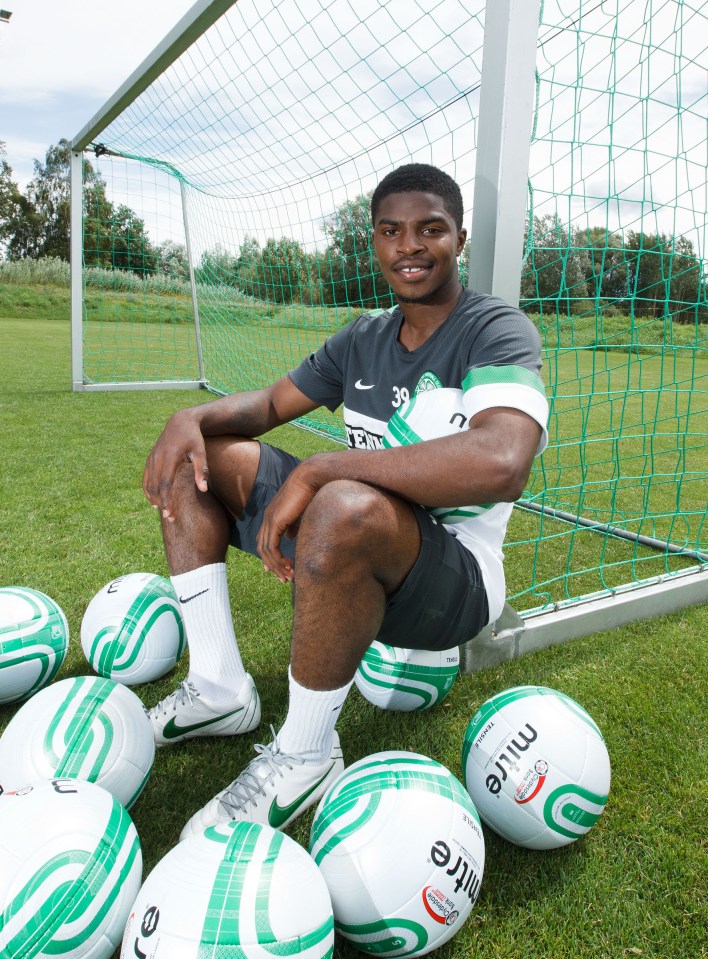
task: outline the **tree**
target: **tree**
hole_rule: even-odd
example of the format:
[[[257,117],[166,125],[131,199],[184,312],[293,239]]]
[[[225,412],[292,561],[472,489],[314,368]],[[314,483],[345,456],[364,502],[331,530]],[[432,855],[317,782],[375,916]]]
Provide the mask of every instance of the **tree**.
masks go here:
[[[9,258],[55,256],[67,261],[70,256],[70,187],[69,178],[71,147],[68,140],[63,139],[47,149],[44,163],[34,160],[34,175],[24,194],[19,195],[14,214],[8,224],[8,254]],[[84,161],[83,215],[84,219],[84,260],[87,265],[99,265],[130,270],[140,273],[155,271],[157,264],[157,252],[150,242],[143,221],[127,206],[115,207],[106,194],[106,186],[100,174],[88,161]]]
[[[372,191],[344,204],[331,216],[326,219],[323,228],[330,241],[326,257],[319,265],[324,302],[329,304],[386,307],[392,305],[393,299],[388,285],[381,274],[373,251],[370,209]]]
[[[680,236],[674,241],[674,245],[670,285],[672,319],[684,323],[708,323],[708,280],[702,263],[695,253],[692,242],[686,237]]]
[[[236,262],[235,269],[239,287],[243,292],[252,297],[262,299],[266,299],[265,280],[262,266],[261,249],[258,240],[254,237],[246,236],[240,248],[238,258]]]
[[[156,273],[158,264],[158,251],[152,246],[146,232],[144,222],[132,209],[122,204],[114,208],[110,223],[111,239],[111,258],[113,267],[141,274]]]
[[[175,278],[189,279],[189,264],[187,251],[185,246],[172,240],[168,239],[160,243],[157,249],[158,261],[158,268],[160,272],[171,276]]]
[[[237,285],[237,276],[240,262],[220,243],[216,243],[214,247],[202,253],[199,267],[195,271],[196,282],[233,286]]]
[[[48,148],[44,164],[34,160],[34,177],[29,183],[16,217],[12,224],[12,235],[9,242],[8,255],[15,260],[24,257],[57,256],[64,260],[69,260],[70,193],[69,182],[69,171],[71,150],[69,140],[63,139]],[[87,189],[101,180],[91,165],[87,162],[84,173]]]
[[[565,300],[571,307],[573,301],[585,299],[588,294],[586,277],[591,270],[587,253],[584,249],[576,249],[571,242],[569,232],[562,224],[557,216],[549,214],[541,218],[533,217],[530,255],[521,280],[521,299],[527,309],[536,300],[540,308],[543,301],[550,301],[553,309],[559,300]]]
[[[463,249],[458,262],[458,268],[460,281],[464,287],[467,287],[469,282],[471,248],[471,240],[468,238],[464,245]]]
[[[83,212],[84,224],[84,263],[88,266],[102,266],[108,268],[113,267],[112,248],[112,237],[110,227],[114,212],[113,205],[106,196],[104,183],[99,178],[95,183],[86,185],[84,189],[84,208]]]
[[[663,234],[646,234],[629,230],[625,245],[627,256],[630,293],[633,298],[634,312],[637,316],[661,317],[669,315],[682,322],[706,322],[706,278],[699,260],[696,256],[691,241],[686,237],[670,238]]]
[[[6,245],[12,234],[11,223],[16,219],[21,199],[21,194],[16,183],[12,178],[13,171],[7,160],[6,145],[4,141],[0,141],[0,249]]]
[[[254,237],[246,237],[240,249],[238,261],[238,284],[245,293],[256,298],[276,303],[313,302],[310,289],[312,261],[299,242],[288,237],[269,238],[262,249]]]
[[[586,230],[576,231],[573,238],[575,248],[586,252],[584,263],[586,270],[585,276],[588,294],[591,299],[611,300],[620,304],[628,297],[628,272],[622,233],[612,233],[603,227],[591,227]]]
[[[275,303],[285,303],[302,300],[302,287],[307,285],[308,279],[307,256],[301,244],[290,238],[283,237],[277,240],[272,238],[267,240],[261,254],[262,272],[265,288],[265,298]]]

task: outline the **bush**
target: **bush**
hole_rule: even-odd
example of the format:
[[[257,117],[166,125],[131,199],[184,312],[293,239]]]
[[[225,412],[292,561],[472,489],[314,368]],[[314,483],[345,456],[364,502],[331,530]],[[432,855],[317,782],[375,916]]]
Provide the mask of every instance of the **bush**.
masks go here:
[[[19,260],[0,262],[0,283],[19,286],[36,286],[40,285],[64,287],[68,288],[70,284],[70,270],[69,263],[57,257],[46,257],[37,259],[24,258]]]
[[[86,287],[103,290],[136,293],[188,293],[190,289],[189,282],[183,278],[162,273],[140,274],[127,270],[114,269],[103,267],[87,267],[84,271],[84,280]],[[44,257],[35,259],[25,258],[19,260],[0,262],[0,283],[21,286],[50,286],[70,288],[70,264],[58,257]]]

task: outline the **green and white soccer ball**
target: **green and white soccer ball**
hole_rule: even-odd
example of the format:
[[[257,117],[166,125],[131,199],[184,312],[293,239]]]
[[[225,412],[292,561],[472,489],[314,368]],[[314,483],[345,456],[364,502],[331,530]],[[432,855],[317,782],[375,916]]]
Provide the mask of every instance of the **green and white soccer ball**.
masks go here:
[[[128,809],[136,801],[147,781],[156,754],[152,727],[139,698],[125,686],[97,677],[79,677],[62,680],[40,691],[18,709],[0,737],[0,785],[7,790],[46,779],[68,778],[95,782],[113,795]]]
[[[484,871],[484,839],[476,808],[462,785],[444,766],[422,755],[403,751],[386,751],[367,756],[346,769],[323,796],[316,811],[310,835],[310,853],[323,874],[331,896],[336,930],[362,951],[375,955],[414,957],[425,955],[451,939],[462,928],[477,899]]]
[[[47,595],[30,587],[0,587],[0,705],[19,701],[31,695],[51,681],[62,666],[68,650],[69,630],[66,618],[60,607]]]
[[[122,576],[108,583],[96,594],[87,607],[81,626],[81,643],[87,661],[99,675],[129,685],[152,681],[164,675],[174,667],[186,648],[186,637],[178,600],[170,581],[163,577],[147,573],[135,573]]]
[[[65,779],[54,779],[19,788],[0,799],[0,955],[5,959],[48,957],[67,959],[110,959],[119,945],[132,903],[141,884],[142,856],[137,831],[126,810],[110,794],[95,784]]]
[[[398,711],[418,711],[427,710],[443,700],[451,689],[459,672],[459,649],[455,647],[447,650],[432,651],[394,647],[375,640],[365,653],[355,675],[355,683],[361,694],[371,703],[383,709]]]
[[[464,782],[484,822],[505,839],[530,849],[551,849],[569,844],[588,832],[601,814],[608,799],[611,774],[609,755],[600,730],[584,708],[565,694],[545,687],[523,686],[507,690],[487,700],[473,717],[464,736],[462,762]]]
[[[121,959],[145,956],[155,959],[199,959],[219,956],[246,959],[264,959],[269,956],[296,956],[305,959],[324,959],[333,955],[334,937],[331,903],[324,879],[305,850],[285,834],[262,824],[233,821],[190,836],[168,852],[147,877],[134,903],[123,937]]]

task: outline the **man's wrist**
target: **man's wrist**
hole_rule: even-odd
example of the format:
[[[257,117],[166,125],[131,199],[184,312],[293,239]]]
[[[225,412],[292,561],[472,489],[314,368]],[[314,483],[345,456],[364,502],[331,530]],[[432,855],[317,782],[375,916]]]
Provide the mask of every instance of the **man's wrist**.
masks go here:
[[[299,467],[303,473],[303,479],[309,484],[318,489],[330,482],[347,477],[344,467],[346,460],[347,451],[333,451],[331,452],[317,453],[303,461]]]

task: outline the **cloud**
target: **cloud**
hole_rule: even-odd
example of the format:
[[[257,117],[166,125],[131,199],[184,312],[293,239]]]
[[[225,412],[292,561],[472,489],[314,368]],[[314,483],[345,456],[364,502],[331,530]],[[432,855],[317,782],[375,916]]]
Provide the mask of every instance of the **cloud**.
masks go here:
[[[84,94],[105,99],[121,84],[175,24],[191,5],[191,0],[151,0],[150,4],[135,0],[124,0],[119,6],[85,0],[68,0],[60,4],[52,0],[21,0],[14,4],[12,19],[0,36],[0,59],[3,77],[0,101],[19,103],[56,102],[65,94]]]
[[[62,137],[71,138],[136,68],[192,5],[193,0],[124,0],[120,6],[89,0],[15,0],[7,6],[13,11],[9,24],[0,24],[0,138],[7,143],[8,158],[20,187],[24,188],[32,173],[32,159],[44,157],[47,147]]]

